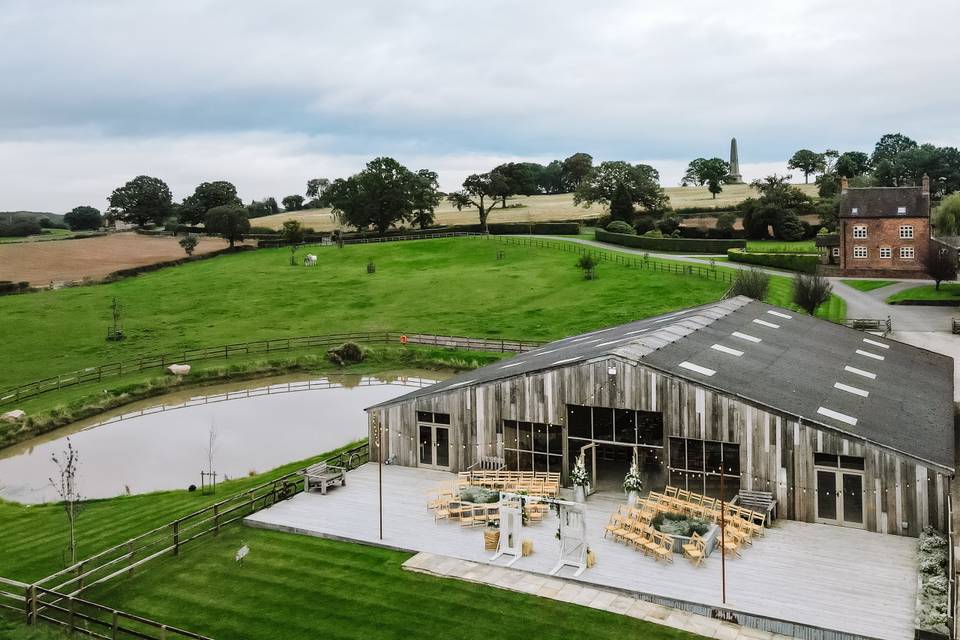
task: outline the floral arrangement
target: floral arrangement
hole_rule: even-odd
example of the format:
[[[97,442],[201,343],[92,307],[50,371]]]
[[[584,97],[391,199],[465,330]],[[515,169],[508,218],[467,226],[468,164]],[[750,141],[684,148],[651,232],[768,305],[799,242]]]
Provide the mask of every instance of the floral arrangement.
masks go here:
[[[623,481],[623,487],[626,492],[641,492],[643,488],[642,481],[636,461],[634,459]]]
[[[572,483],[576,486],[585,487],[589,484],[589,480],[586,469],[583,455],[580,455],[577,460],[571,472],[570,477]]]

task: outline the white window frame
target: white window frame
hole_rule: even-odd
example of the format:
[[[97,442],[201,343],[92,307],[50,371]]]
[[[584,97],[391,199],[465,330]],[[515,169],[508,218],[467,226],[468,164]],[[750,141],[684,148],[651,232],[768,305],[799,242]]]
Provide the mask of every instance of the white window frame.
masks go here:
[[[853,258],[858,259],[866,259],[869,257],[868,248],[862,245],[857,245],[853,247]],[[862,255],[858,255],[862,251]]]
[[[835,257],[839,257],[840,255],[840,248],[838,247],[832,247],[832,256]]]
[[[853,225],[853,239],[867,239],[867,225]]]
[[[851,212],[853,214],[858,214],[858,207],[852,207]]]
[[[879,247],[879,257],[882,259],[892,259],[892,247]]]
[[[897,214],[900,215],[906,215],[907,213],[907,208],[904,206],[899,206],[897,210]]]
[[[902,246],[899,251],[899,255],[900,259],[907,260],[915,260],[915,250],[913,246]]]
[[[914,239],[914,227],[911,225],[901,225],[899,228],[899,235],[900,239]]]

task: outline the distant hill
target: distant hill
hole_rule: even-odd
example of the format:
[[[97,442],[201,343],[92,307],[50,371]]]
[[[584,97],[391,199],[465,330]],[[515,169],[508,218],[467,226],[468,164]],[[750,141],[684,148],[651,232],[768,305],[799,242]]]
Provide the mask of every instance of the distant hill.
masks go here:
[[[0,211],[0,220],[9,220],[21,218],[32,219],[48,218],[53,222],[62,222],[64,215],[47,212],[23,211]]]

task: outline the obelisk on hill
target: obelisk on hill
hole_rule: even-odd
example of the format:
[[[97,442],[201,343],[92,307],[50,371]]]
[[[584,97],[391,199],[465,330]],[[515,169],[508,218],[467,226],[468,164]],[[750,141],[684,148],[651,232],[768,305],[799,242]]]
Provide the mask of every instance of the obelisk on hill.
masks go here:
[[[737,142],[735,137],[731,139],[730,152],[730,161],[729,159],[730,172],[728,182],[730,184],[743,184],[742,176],[740,172],[739,166]]]

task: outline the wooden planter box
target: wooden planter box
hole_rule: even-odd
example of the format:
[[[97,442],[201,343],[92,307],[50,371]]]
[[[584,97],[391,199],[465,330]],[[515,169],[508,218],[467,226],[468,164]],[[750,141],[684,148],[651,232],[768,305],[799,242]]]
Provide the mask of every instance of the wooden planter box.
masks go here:
[[[498,529],[485,528],[484,533],[484,549],[490,551],[495,551],[498,546],[500,534]]]

